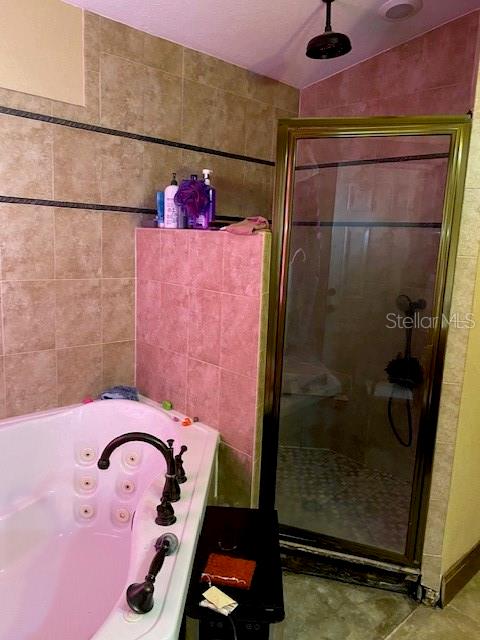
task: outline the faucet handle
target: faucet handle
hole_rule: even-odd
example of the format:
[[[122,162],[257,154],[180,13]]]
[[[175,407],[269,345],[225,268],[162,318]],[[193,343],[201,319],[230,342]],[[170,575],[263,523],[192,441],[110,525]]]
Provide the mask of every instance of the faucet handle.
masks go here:
[[[163,526],[170,526],[176,522],[176,518],[173,507],[167,497],[163,495],[161,502],[161,504],[156,507],[157,512],[157,516],[155,520],[156,524]]]
[[[179,452],[175,457],[175,473],[177,480],[179,484],[185,483],[187,480],[187,476],[185,475],[185,471],[183,465],[182,455],[188,450],[188,446],[182,445]]]

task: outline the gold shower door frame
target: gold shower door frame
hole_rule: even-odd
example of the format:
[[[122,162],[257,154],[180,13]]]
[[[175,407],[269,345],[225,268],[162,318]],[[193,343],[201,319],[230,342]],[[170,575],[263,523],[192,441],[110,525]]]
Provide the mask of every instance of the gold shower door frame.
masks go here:
[[[272,249],[266,371],[260,499],[260,508],[273,508],[275,504],[275,486],[278,445],[279,424],[290,244],[293,209],[294,178],[296,163],[297,141],[302,139],[449,135],[450,139],[448,166],[433,305],[433,316],[444,319],[450,316],[451,301],[471,126],[471,119],[467,116],[420,116],[416,117],[327,118],[304,118],[280,119],[278,127],[275,186],[272,231]],[[422,401],[421,423],[423,427],[416,454],[408,532],[404,554],[383,550],[353,542],[322,540],[321,547],[349,554],[406,566],[419,567],[421,559],[427,515],[435,439],[448,326],[443,320],[432,329],[433,351]],[[308,547],[309,542],[298,540],[303,548]]]

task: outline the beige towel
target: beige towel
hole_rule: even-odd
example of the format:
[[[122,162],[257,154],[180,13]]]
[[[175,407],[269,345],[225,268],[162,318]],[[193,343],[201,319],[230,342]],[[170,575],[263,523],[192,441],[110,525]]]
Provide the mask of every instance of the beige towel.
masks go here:
[[[268,229],[269,227],[269,223],[267,219],[258,215],[253,217],[248,217],[241,221],[222,228],[224,230],[230,233],[241,235],[250,235],[256,231]]]

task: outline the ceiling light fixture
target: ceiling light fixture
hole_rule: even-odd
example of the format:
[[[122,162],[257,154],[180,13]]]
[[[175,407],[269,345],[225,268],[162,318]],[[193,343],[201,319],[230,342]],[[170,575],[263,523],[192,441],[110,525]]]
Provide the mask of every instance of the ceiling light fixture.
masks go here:
[[[345,55],[351,51],[352,47],[350,40],[345,34],[333,32],[331,24],[331,5],[334,0],[322,0],[326,5],[326,18],[325,33],[315,37],[308,42],[306,53],[307,57],[315,59],[329,59]]]
[[[423,5],[422,0],[388,0],[379,7],[379,14],[385,19],[391,21],[398,21],[407,19],[415,15],[422,9]]]

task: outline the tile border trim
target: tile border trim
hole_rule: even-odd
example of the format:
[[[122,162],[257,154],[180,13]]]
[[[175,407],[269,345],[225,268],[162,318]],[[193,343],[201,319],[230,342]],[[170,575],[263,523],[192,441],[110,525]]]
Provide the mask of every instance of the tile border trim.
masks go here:
[[[62,201],[12,196],[0,195],[0,204],[15,204],[41,206],[59,208],[82,209],[87,210],[134,214],[155,215],[158,213],[155,209],[117,205],[112,205],[96,203],[86,203],[67,201]],[[223,225],[241,221],[245,218],[238,216],[232,216],[225,214],[216,215],[213,227],[218,228]],[[147,226],[146,228],[157,228]]]
[[[64,201],[52,200],[33,198],[19,197],[0,195],[0,203],[4,203],[30,205],[64,208],[119,212],[138,214],[151,214],[156,215],[156,209],[123,206],[117,205],[111,205],[95,203],[87,203]]]
[[[292,226],[306,227],[349,228],[355,227],[360,228],[425,228],[442,229],[442,222],[416,222],[418,223],[407,221],[364,221],[346,220],[318,221],[314,220],[312,221],[293,221]]]
[[[430,154],[422,154],[398,156],[391,156],[383,158],[378,158],[364,159],[345,161],[331,162],[327,163],[299,165],[294,168],[298,171],[303,170],[314,170],[328,168],[333,168],[368,165],[391,163],[405,162],[429,160],[440,159],[449,159],[449,153],[432,153]]]
[[[276,163],[272,161],[210,148],[198,146],[137,133],[103,127],[62,118],[8,107],[0,105],[0,114],[35,120],[72,128],[85,130],[102,134],[125,138],[182,149],[202,153],[268,166],[274,167]]]

